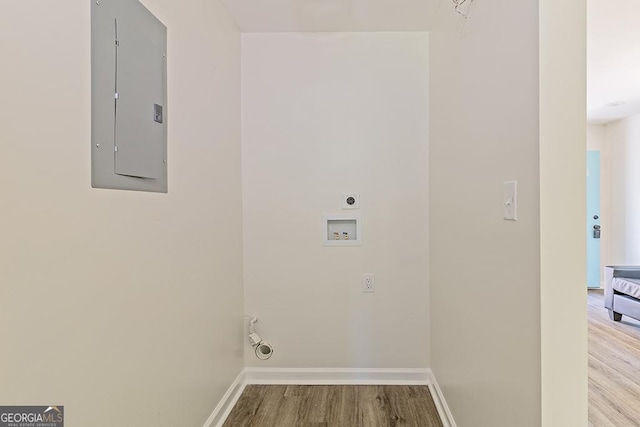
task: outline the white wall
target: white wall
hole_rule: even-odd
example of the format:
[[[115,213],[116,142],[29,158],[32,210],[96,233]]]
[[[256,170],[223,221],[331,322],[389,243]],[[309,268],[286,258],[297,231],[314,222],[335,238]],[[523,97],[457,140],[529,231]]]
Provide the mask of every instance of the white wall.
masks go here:
[[[462,427],[540,426],[540,343],[538,131],[537,1],[524,1],[505,5],[495,2],[474,2],[470,18],[458,29],[442,28],[430,34],[431,69],[430,202],[430,255],[432,368],[458,425]],[[518,222],[504,221],[502,217],[502,182],[518,180]],[[439,17],[441,23],[453,18],[452,28],[459,23],[451,8],[445,8]]]
[[[586,157],[585,153],[586,129],[586,5],[584,1],[559,2],[554,0],[539,0],[539,63],[540,125],[540,256],[542,407],[542,426],[587,426],[587,391],[588,387],[587,342],[586,260]]]
[[[427,264],[427,79],[428,40],[426,33],[242,34],[242,85],[245,288],[246,313],[259,315],[258,331],[263,338],[271,341],[276,350],[272,359],[263,363],[247,347],[246,360],[247,366],[272,367],[338,367],[407,368],[428,367],[428,319]],[[331,248],[321,246],[321,215],[341,213],[341,194],[347,191],[360,192],[364,242],[361,247]],[[360,284],[363,273],[376,273],[376,294],[363,294]]]
[[[612,208],[611,201],[612,192],[611,175],[612,168],[611,161],[611,150],[609,145],[606,140],[606,125],[590,124],[587,127],[587,151],[600,151],[600,192],[601,196],[600,209],[600,224],[602,228],[601,241],[601,256],[600,260],[601,284],[603,284],[604,276],[604,266],[612,264],[610,250],[611,252],[612,224],[611,219],[614,212]]]
[[[587,150],[594,151],[602,151],[605,147],[605,125],[595,124],[588,124],[586,129],[587,143]]]
[[[610,151],[611,175],[610,187],[611,225],[610,265],[640,265],[640,210],[640,170],[638,166],[640,159],[640,114],[606,125],[605,137],[606,143]]]
[[[449,7],[440,8],[435,31],[430,34],[431,91],[430,176],[430,233],[431,351],[432,368],[459,427],[472,427],[586,425],[586,305],[584,289],[584,231],[585,123],[574,118],[579,114],[584,117],[584,99],[574,89],[584,82],[584,62],[580,63],[579,31],[577,25],[583,11],[581,5],[562,6],[576,11],[574,16],[542,1],[532,0],[508,3],[489,0],[472,4],[471,17],[465,21]],[[502,220],[502,182],[514,179],[518,181],[518,222]],[[553,71],[566,80],[565,68],[574,73],[576,82],[562,89],[548,73]],[[546,194],[555,197],[560,189],[566,194],[569,186],[572,191],[556,204],[553,218]],[[568,22],[569,36],[562,36],[553,19],[554,14]],[[545,103],[550,99],[577,111],[559,112]],[[563,47],[568,60],[557,59],[551,41]],[[562,298],[553,305],[546,298],[554,287]],[[567,41],[577,51],[578,59],[566,54]],[[559,157],[554,164],[549,147],[556,147]],[[553,138],[551,130],[569,140]],[[565,398],[558,398],[554,388],[562,391]],[[560,333],[566,337],[566,343],[558,342]],[[560,160],[567,164],[561,176]],[[540,25],[539,14],[548,26]],[[566,260],[565,272],[559,267]],[[564,129],[559,120],[566,120]]]
[[[3,53],[0,116],[0,193],[3,197],[0,230],[0,350],[0,404],[40,405],[49,403],[64,405],[68,426],[195,426],[202,425],[243,366],[240,132],[239,113],[240,37],[218,1],[192,0],[145,0],[145,4],[168,26],[169,170],[169,194],[160,194],[90,189],[90,2],[83,0],[66,2],[7,2],[0,15],[0,49]]]

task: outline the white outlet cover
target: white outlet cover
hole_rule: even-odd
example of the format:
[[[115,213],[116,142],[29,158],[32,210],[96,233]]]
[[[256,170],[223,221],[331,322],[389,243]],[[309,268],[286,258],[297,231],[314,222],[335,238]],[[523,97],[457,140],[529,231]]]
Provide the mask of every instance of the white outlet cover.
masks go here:
[[[343,193],[342,198],[342,209],[359,209],[360,207],[360,195],[356,193]]]
[[[375,291],[375,275],[372,273],[365,273],[367,274],[363,274],[362,283],[362,287],[363,287],[362,291],[366,293],[374,293]]]

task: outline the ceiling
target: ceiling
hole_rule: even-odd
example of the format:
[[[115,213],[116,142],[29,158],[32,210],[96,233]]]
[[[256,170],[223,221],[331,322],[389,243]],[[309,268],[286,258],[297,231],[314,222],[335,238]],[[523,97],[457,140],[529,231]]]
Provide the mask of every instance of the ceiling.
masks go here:
[[[452,0],[280,0],[222,0],[233,17],[242,32],[342,32],[365,31],[422,31],[427,30],[436,7],[445,1],[448,7]]]
[[[590,123],[606,123],[640,113],[640,25],[638,21],[640,14],[640,0],[588,0],[587,39],[587,115]]]

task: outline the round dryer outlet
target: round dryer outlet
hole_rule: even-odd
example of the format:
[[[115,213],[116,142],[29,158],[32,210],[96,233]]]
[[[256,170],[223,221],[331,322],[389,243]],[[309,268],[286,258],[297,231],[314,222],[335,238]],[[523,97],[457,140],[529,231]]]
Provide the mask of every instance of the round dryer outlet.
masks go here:
[[[360,207],[360,198],[359,194],[355,193],[343,193],[342,202],[342,209],[359,209]]]

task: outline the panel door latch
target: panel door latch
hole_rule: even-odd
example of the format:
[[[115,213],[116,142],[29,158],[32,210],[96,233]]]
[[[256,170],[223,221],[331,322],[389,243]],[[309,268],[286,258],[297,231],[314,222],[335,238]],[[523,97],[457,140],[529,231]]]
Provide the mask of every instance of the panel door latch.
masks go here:
[[[163,108],[162,106],[158,104],[154,104],[154,121],[158,123],[163,123]]]

